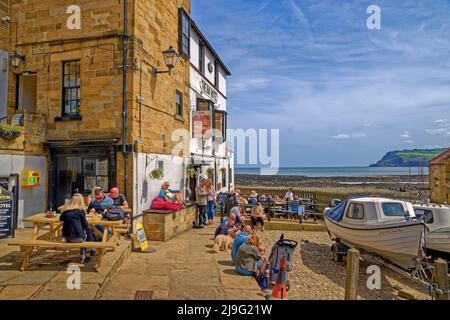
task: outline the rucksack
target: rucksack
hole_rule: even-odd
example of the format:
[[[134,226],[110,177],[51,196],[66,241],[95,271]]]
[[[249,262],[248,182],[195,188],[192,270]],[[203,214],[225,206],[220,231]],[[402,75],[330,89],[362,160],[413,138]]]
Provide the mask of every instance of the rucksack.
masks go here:
[[[123,220],[125,217],[125,211],[119,207],[113,207],[115,206],[108,208],[104,216],[107,220],[112,221],[116,221]]]

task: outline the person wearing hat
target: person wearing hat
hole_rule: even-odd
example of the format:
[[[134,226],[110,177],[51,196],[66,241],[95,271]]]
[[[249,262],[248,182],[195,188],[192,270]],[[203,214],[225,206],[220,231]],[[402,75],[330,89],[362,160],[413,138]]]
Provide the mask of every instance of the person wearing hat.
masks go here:
[[[251,191],[251,193],[249,197],[248,202],[250,204],[256,204],[258,201],[258,195],[255,191]]]
[[[114,202],[113,199],[108,196],[106,196],[102,188],[97,186],[94,190],[94,197],[91,201],[88,208],[88,211],[92,213],[96,212],[99,213],[104,213],[105,210],[109,207],[114,206]]]

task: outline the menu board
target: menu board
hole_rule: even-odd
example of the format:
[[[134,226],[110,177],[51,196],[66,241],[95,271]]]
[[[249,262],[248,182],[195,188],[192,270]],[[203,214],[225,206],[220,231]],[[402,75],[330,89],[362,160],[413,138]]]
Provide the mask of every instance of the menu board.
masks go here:
[[[12,235],[13,203],[13,197],[12,193],[0,186],[0,239],[6,239]]]

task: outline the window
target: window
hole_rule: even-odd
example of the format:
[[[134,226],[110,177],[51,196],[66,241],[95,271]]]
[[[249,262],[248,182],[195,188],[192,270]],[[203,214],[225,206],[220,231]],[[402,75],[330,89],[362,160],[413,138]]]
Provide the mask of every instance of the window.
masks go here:
[[[200,71],[204,76],[205,72],[205,47],[204,43],[200,41],[199,46],[199,69]]]
[[[405,212],[402,204],[400,203],[383,203],[382,206],[383,211],[385,216],[394,217],[405,217]]]
[[[197,111],[209,111],[211,109],[210,105],[210,101],[201,99],[197,99]]]
[[[214,129],[215,129],[221,133],[221,136],[217,137],[216,135],[216,139],[222,139],[222,141],[225,141],[226,139],[226,112],[222,111],[215,111],[214,114]]]
[[[351,219],[356,219],[360,220],[364,219],[364,209],[363,205],[354,203],[351,203],[347,211],[347,217]]]
[[[69,61],[63,62],[63,72],[62,113],[63,116],[75,116],[79,115],[80,101],[80,63],[79,59],[74,61]]]
[[[418,219],[422,219],[423,218],[426,224],[433,224],[434,222],[434,216],[432,210],[419,209],[415,209],[414,211],[416,216]]]
[[[214,80],[214,84],[217,89],[219,89],[219,65],[217,61],[215,61],[214,66],[215,64],[214,69],[215,75]]]
[[[182,118],[183,114],[183,94],[177,90],[176,93],[176,115],[181,116]]]
[[[190,57],[190,36],[191,20],[188,14],[182,9],[180,9],[180,42],[179,47],[180,45],[180,49],[179,51],[189,57]]]

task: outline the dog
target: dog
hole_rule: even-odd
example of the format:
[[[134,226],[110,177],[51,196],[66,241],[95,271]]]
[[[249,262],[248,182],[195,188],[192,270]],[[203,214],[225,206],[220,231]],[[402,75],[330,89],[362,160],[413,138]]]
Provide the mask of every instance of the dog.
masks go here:
[[[217,253],[219,253],[219,251],[224,251],[228,252],[231,250],[233,243],[233,238],[229,237],[231,236],[222,235],[218,235],[215,239],[214,242],[213,251]]]

